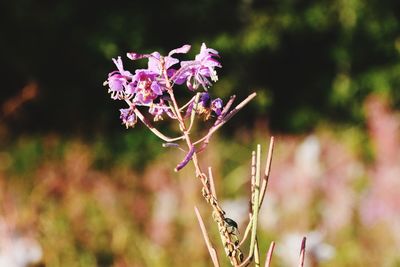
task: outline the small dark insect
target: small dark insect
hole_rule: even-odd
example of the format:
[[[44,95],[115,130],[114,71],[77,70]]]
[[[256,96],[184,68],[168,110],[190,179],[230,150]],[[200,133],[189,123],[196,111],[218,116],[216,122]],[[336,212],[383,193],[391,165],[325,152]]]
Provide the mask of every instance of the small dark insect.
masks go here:
[[[244,258],[244,254],[239,250],[239,258],[240,262],[243,262]]]
[[[233,220],[229,218],[225,217],[227,218],[224,219],[225,221],[228,225],[233,227],[237,229],[238,227],[237,223]]]

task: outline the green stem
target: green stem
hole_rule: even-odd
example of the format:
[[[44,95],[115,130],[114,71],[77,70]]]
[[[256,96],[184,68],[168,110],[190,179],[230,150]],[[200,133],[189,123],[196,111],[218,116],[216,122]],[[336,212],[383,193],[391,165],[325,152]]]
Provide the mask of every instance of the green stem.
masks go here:
[[[256,165],[256,175],[255,180],[254,197],[254,201],[252,209],[252,227],[250,245],[250,250],[249,255],[252,256],[254,252],[256,245],[256,241],[257,225],[258,221],[259,205],[260,190],[261,170],[261,145],[257,144]]]

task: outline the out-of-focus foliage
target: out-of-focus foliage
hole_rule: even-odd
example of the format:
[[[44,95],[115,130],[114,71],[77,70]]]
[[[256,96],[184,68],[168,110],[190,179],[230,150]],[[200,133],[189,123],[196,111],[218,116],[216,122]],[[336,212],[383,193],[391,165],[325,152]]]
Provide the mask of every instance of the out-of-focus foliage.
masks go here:
[[[387,94],[398,107],[400,102],[399,85],[400,24],[400,3],[394,0],[371,0],[297,1],[293,0],[259,1],[246,0],[236,1],[198,1],[194,3],[181,0],[175,1],[121,1],[117,4],[101,1],[95,3],[76,1],[3,1],[0,5],[0,28],[3,36],[0,45],[0,56],[2,63],[2,87],[0,99],[4,99],[13,95],[29,81],[36,81],[39,85],[39,97],[13,125],[15,129],[44,131],[45,129],[74,131],[103,130],[118,126],[114,103],[107,99],[106,90],[101,85],[109,71],[113,69],[111,58],[129,51],[151,52],[156,50],[167,51],[184,43],[197,44],[204,42],[220,51],[224,67],[220,76],[220,81],[212,90],[224,97],[233,93],[243,96],[251,91],[257,91],[259,95],[256,105],[240,118],[245,123],[251,113],[263,117],[268,117],[272,129],[302,131],[312,128],[322,119],[347,122],[362,122],[362,100],[371,92],[381,92]]]

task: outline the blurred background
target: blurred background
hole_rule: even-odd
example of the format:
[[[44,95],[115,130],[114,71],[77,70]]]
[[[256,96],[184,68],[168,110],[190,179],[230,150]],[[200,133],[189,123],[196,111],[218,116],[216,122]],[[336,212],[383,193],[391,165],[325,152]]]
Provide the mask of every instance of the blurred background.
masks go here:
[[[335,0],[307,1],[291,0],[147,1],[80,1],[17,0],[0,2],[0,54],[2,83],[0,94],[0,267],[22,266],[207,266],[211,265],[193,209],[194,204],[199,207],[216,247],[222,248],[209,209],[201,198],[200,182],[195,180],[191,165],[177,174],[172,171],[183,155],[179,150],[161,148],[161,142],[142,125],[128,131],[120,123],[118,109],[124,107],[120,102],[111,100],[103,83],[115,67],[110,59],[131,51],[165,53],[184,44],[192,44],[191,58],[197,53],[202,42],[219,51],[223,67],[219,72],[219,81],[210,89],[214,96],[227,100],[234,93],[240,100],[256,90],[258,96],[212,139],[207,151],[201,155],[203,167],[212,166],[219,196],[230,218],[238,222],[242,234],[246,224],[249,190],[250,157],[258,142],[267,150],[269,137],[275,135],[276,145],[269,188],[261,215],[259,245],[265,251],[273,239],[277,244],[272,266],[296,266],[302,236],[308,236],[307,266],[400,266],[400,138],[399,133],[400,83],[400,2],[393,0]],[[131,72],[143,64],[124,61]],[[158,127],[167,132],[175,129],[163,121]]]

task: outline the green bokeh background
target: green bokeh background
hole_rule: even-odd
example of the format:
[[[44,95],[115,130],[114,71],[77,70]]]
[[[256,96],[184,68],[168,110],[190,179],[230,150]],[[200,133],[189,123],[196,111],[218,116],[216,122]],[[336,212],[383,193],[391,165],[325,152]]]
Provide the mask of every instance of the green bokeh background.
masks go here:
[[[255,104],[242,117],[243,124],[250,117],[268,118],[270,128],[281,131],[300,132],[311,129],[321,120],[350,123],[363,123],[361,103],[370,92],[380,92],[388,95],[395,106],[399,106],[399,59],[400,47],[399,2],[390,0],[380,1],[344,0],[330,1],[198,1],[194,3],[186,1],[122,1],[118,3],[70,1],[27,1],[6,1],[1,4],[0,28],[2,33],[0,56],[2,60],[2,85],[0,100],[12,96],[29,81],[38,82],[40,89],[39,99],[25,109],[18,121],[12,122],[13,128],[21,131],[41,132],[51,130],[76,133],[82,133],[103,131],[108,132],[118,128],[118,104],[107,100],[106,90],[101,86],[108,72],[114,69],[111,58],[120,55],[124,56],[127,51],[151,52],[155,51],[166,52],[183,44],[193,44],[192,56],[203,42],[220,51],[223,68],[220,74],[220,81],[212,91],[225,98],[234,93],[242,97],[253,91],[257,91],[259,96]],[[138,65],[130,64],[132,68]]]

